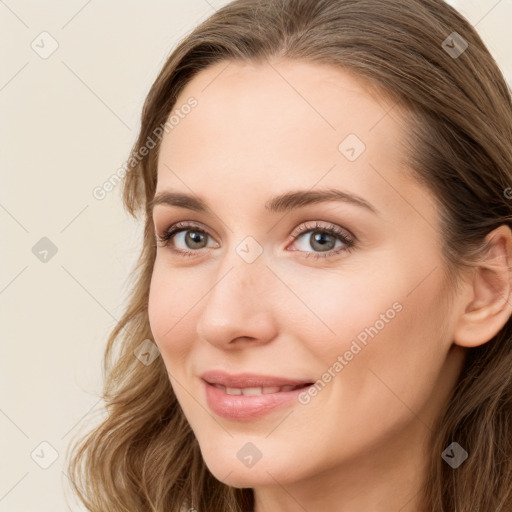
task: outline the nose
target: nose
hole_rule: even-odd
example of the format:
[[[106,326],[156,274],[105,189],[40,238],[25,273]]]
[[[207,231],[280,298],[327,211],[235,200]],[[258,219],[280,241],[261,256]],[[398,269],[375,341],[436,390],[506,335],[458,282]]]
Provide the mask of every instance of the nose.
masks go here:
[[[202,339],[219,348],[228,349],[237,349],[249,343],[259,345],[269,343],[277,336],[277,316],[275,294],[276,277],[267,267],[262,256],[252,263],[247,263],[236,253],[231,257],[226,259],[216,272],[210,288],[201,303],[203,308],[200,314],[197,325],[198,336]]]

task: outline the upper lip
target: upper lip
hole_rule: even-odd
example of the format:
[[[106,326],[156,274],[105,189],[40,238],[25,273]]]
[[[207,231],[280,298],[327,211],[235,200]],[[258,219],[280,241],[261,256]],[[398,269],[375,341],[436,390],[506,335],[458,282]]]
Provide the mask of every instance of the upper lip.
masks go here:
[[[309,384],[313,381],[305,379],[296,379],[254,374],[250,373],[231,374],[218,370],[206,371],[201,376],[202,379],[211,384],[219,384],[225,387],[234,388],[263,387],[269,387],[296,386],[305,384]]]

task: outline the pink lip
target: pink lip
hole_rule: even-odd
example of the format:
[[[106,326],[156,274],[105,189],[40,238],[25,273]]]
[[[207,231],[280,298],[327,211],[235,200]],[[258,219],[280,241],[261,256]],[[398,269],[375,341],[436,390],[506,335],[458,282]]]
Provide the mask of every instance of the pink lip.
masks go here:
[[[208,383],[213,384],[219,384],[226,387],[240,388],[253,387],[270,387],[274,386],[303,385],[313,382],[312,380],[302,379],[290,379],[286,378],[245,373],[231,375],[223,371],[217,370],[204,372],[200,377]]]
[[[235,388],[297,386],[312,382],[304,380],[293,380],[284,378],[246,374],[231,375],[217,371],[203,373],[202,377],[205,389],[206,401],[210,409],[219,416],[233,420],[246,421],[258,418],[298,400],[298,395],[304,391],[304,387],[288,391],[282,391],[257,395],[230,395],[215,385]]]

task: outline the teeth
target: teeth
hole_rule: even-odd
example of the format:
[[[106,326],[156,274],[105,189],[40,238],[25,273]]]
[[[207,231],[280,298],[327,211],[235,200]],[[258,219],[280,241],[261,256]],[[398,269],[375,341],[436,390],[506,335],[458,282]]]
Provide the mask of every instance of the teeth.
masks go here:
[[[225,387],[219,384],[213,385],[227,394],[230,395],[259,396],[258,395],[274,393],[290,391],[295,389],[301,387],[300,385],[295,386],[291,385],[279,387],[278,386],[266,387],[258,387],[236,388]]]
[[[261,387],[251,387],[247,388],[242,388],[241,391],[242,394],[248,396],[256,395],[260,395],[263,394],[262,389]]]
[[[277,387],[264,387],[262,388],[263,392],[263,394],[276,393],[280,391],[281,389],[282,388],[275,386]]]

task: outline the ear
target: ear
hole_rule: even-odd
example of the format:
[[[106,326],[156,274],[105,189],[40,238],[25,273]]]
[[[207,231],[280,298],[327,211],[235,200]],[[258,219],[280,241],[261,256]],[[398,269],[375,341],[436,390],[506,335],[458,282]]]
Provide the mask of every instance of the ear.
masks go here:
[[[484,344],[493,338],[505,325],[512,313],[511,279],[512,243],[512,232],[508,226],[504,224],[488,234],[485,240],[490,244],[488,252],[474,269],[473,278],[467,285],[467,293],[462,304],[462,312],[456,324],[453,338],[456,345],[467,347],[475,347]]]

